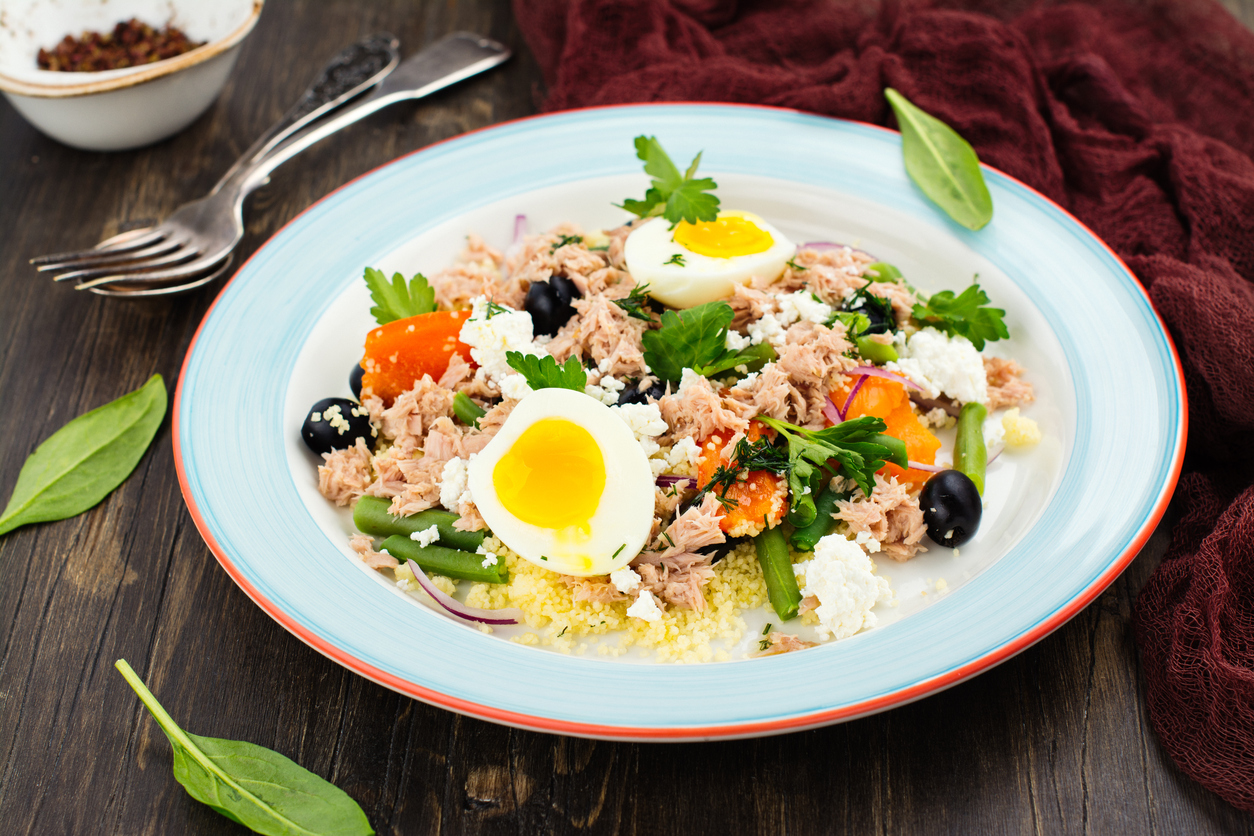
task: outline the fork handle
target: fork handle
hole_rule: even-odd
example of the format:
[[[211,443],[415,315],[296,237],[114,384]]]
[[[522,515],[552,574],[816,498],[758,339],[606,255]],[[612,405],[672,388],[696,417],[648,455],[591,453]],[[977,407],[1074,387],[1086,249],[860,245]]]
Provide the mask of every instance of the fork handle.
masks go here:
[[[293,106],[246,150],[214,187],[211,194],[225,187],[243,169],[256,161],[293,134],[375,85],[393,71],[399,63],[399,39],[388,33],[377,33],[365,37],[341,50],[332,58]]]
[[[461,32],[446,36],[407,59],[371,93],[339,109],[316,124],[309,125],[261,156],[236,170],[223,186],[238,189],[238,201],[265,182],[270,173],[284,162],[324,138],[378,110],[400,101],[422,98],[457,82],[498,65],[510,57],[510,50],[498,42],[474,34]]]

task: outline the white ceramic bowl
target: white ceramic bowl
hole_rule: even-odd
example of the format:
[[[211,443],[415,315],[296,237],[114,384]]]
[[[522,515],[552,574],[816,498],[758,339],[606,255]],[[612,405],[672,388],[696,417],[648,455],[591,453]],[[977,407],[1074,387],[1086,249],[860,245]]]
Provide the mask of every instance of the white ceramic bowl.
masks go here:
[[[0,90],[23,116],[45,134],[68,145],[89,150],[123,150],[147,145],[177,133],[199,116],[218,96],[235,62],[241,44],[258,20],[264,0],[9,0],[0,0]],[[85,31],[107,32],[132,17],[158,28],[172,23],[194,41],[207,41],[205,45],[172,58],[141,66],[98,72],[55,72],[38,69],[36,58],[40,48],[52,49],[67,34],[79,37]]]

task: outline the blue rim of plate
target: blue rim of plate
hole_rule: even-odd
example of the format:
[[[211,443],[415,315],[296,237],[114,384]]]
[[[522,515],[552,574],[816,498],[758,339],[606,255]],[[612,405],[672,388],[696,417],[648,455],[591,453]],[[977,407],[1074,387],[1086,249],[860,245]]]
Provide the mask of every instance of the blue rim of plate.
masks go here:
[[[294,218],[245,262],[219,294],[192,340],[176,390],[173,435],[180,486],[196,525],[223,568],[253,601],[298,638],[350,670],[410,697],[474,717],[533,730],[601,738],[671,741],[757,736],[820,726],[882,711],[944,689],[1011,657],[1059,627],[1102,592],[1135,556],[1162,517],[1180,472],[1188,427],[1181,363],[1167,331],[1132,273],[1104,243],[1062,208],[1010,176],[984,165],[999,221],[974,234],[942,218],[900,170],[900,135],[884,128],[777,108],[681,103],[589,108],[506,122],[421,149],[355,179]],[[793,180],[884,201],[952,234],[1014,278],[1060,339],[1075,389],[1078,427],[1060,485],[1033,527],[993,565],[936,604],[897,623],[804,653],[705,665],[626,665],[523,647],[464,628],[388,594],[352,565],[314,522],[293,486],[284,455],[283,403],[295,360],[314,323],[364,266],[438,223],[511,194],[607,174],[639,173],[629,140],[641,132],[702,137],[736,136],[732,149],[721,149],[717,170]],[[1106,353],[1098,335],[1068,325],[1067,294],[1038,285],[1015,259],[1014,236],[1025,218],[1032,236],[1056,236],[1068,258],[1092,271],[1121,303],[1120,327],[1134,334],[1150,378],[1128,383],[1114,363],[1085,363]],[[1101,480],[1125,461],[1147,461],[1138,483],[1111,490]],[[790,144],[806,152],[804,165],[774,154],[785,131]],[[403,203],[393,197],[421,185],[423,200]],[[1066,558],[1046,565],[1040,554]]]

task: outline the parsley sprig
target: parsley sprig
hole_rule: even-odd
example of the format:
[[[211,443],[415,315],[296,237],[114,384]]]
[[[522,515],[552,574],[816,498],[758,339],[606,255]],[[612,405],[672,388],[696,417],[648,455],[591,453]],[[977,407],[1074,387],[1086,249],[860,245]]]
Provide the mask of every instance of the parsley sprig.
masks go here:
[[[417,274],[407,283],[401,273],[395,273],[390,283],[381,271],[368,267],[364,270],[364,279],[376,304],[369,310],[379,325],[421,314],[434,312],[436,307],[434,290],[422,274]]]
[[[922,324],[932,326],[952,336],[963,336],[970,340],[977,350],[983,350],[986,341],[995,341],[1009,337],[1003,318],[1005,310],[986,306],[990,300],[977,283],[973,284],[956,297],[952,291],[942,291],[932,295],[925,304],[915,304],[911,315]]]
[[[759,416],[758,420],[777,431],[787,444],[789,490],[791,498],[788,521],[796,527],[808,525],[818,514],[813,500],[821,489],[827,472],[852,479],[867,497],[874,488],[874,474],[888,461],[904,468],[909,467],[905,444],[895,437],[884,435],[886,424],[882,419],[869,416],[850,420],[822,430],[809,430],[780,420]]]
[[[635,138],[634,142],[638,158],[644,162],[644,171],[654,179],[643,200],[625,199],[620,207],[642,218],[662,216],[674,226],[681,221],[695,222],[716,220],[719,207],[719,199],[710,192],[718,185],[711,178],[694,178],[702,153],[696,155],[687,171],[681,174],[655,137],[641,136]]]
[[[531,389],[556,388],[565,388],[584,393],[587,383],[587,374],[577,356],[570,356],[564,365],[559,365],[552,356],[525,355],[515,351],[509,351],[506,355],[507,364],[523,375]]]
[[[653,374],[663,381],[681,381],[683,369],[689,368],[701,376],[711,377],[743,365],[750,371],[760,370],[766,363],[776,359],[776,353],[768,343],[762,343],[737,351],[726,348],[726,334],[735,314],[727,302],[719,300],[680,311],[667,311],[662,314],[660,328],[643,333],[644,357]]]

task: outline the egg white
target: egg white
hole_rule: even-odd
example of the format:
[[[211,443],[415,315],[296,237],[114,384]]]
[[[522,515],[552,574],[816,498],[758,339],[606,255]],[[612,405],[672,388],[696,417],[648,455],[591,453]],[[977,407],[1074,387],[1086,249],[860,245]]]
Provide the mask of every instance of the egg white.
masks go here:
[[[480,513],[494,535],[517,554],[543,568],[576,576],[603,575],[623,567],[644,548],[652,526],[654,511],[654,479],[646,454],[625,422],[608,407],[588,395],[568,389],[538,389],[519,402],[496,435],[468,465],[467,486]],[[493,481],[495,466],[527,429],[538,421],[550,418],[566,419],[587,431],[600,449],[604,462],[606,479],[602,496],[589,522],[591,535],[573,554],[570,546],[559,542],[554,529],[528,524],[511,513],[500,501]]]
[[[746,218],[770,235],[773,242],[770,248],[760,253],[722,258],[695,253],[673,240],[673,231],[666,220],[658,218],[645,222],[627,236],[624,246],[624,256],[628,271],[638,284],[648,283],[650,296],[671,307],[686,308],[731,296],[735,284],[747,285],[753,276],[773,281],[784,272],[787,262],[795,253],[796,247],[777,229],[757,215],[746,212],[723,212],[719,216],[733,214]],[[683,257],[684,265],[668,263],[677,253]]]

